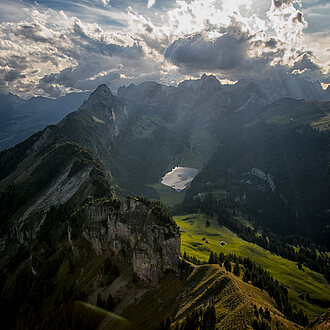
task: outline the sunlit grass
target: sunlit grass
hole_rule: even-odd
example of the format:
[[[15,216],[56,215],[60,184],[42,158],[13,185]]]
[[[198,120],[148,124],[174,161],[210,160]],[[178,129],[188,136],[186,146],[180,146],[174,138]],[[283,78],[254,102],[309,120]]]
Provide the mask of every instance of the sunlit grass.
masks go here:
[[[181,252],[184,252],[201,260],[208,260],[210,251],[227,254],[232,253],[238,256],[248,257],[265,269],[269,270],[272,275],[280,282],[288,288],[294,303],[304,308],[310,317],[314,317],[323,313],[325,309],[307,302],[298,297],[301,294],[309,294],[311,298],[330,302],[330,287],[323,276],[305,267],[303,271],[299,270],[296,263],[270,253],[270,252],[254,244],[245,241],[241,239],[235,234],[226,228],[218,225],[216,219],[212,218],[208,218],[203,215],[193,214],[188,215],[174,217],[181,230]],[[206,229],[206,219],[210,221],[210,226]],[[221,246],[219,243],[224,240],[227,244]],[[201,239],[205,237],[209,244]]]
[[[312,126],[319,129],[319,130],[324,131],[330,130],[330,114],[327,115],[322,117],[315,121],[311,123],[311,127]]]
[[[98,118],[93,115],[93,117],[94,121],[101,124],[105,124],[104,121]]]

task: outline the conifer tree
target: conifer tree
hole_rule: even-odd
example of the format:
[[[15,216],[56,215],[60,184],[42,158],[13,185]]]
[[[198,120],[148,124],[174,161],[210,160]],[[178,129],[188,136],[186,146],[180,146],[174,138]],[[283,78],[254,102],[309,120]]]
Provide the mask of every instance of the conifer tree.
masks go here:
[[[211,251],[210,256],[208,262],[210,264],[214,264],[214,256],[213,251]]]
[[[240,269],[238,259],[237,260],[234,267],[233,272],[236,276],[239,276],[240,274]]]
[[[226,258],[224,262],[224,266],[228,272],[231,272],[232,269],[230,261]]]

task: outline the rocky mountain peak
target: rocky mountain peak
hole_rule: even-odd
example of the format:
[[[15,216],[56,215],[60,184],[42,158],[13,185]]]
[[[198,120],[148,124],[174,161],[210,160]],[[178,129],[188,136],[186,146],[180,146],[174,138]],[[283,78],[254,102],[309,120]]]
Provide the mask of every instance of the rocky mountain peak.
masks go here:
[[[94,105],[98,103],[102,103],[106,104],[109,103],[112,97],[112,95],[111,91],[107,85],[105,84],[100,84],[96,89],[89,97],[87,101],[83,104],[86,106],[89,106]]]
[[[180,88],[191,88],[198,91],[204,92],[205,90],[210,91],[214,91],[218,90],[222,86],[219,80],[213,75],[209,75],[203,74],[200,79],[194,80],[186,80],[182,82],[177,86]]]
[[[207,82],[212,83],[210,82],[217,84],[217,85],[221,85],[220,81],[213,75],[208,75],[204,73],[201,77],[200,80],[203,82]]]

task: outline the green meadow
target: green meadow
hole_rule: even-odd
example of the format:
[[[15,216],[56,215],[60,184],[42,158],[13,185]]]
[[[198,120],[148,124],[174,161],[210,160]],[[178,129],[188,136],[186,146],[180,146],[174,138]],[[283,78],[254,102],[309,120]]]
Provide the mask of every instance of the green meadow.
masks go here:
[[[219,226],[216,219],[197,214],[191,214],[182,216],[175,216],[174,218],[179,227],[181,232],[181,253],[185,252],[190,256],[194,256],[200,260],[209,260],[210,251],[227,254],[232,253],[238,256],[244,257],[248,257],[265,269],[267,269],[273,276],[276,279],[289,289],[290,296],[295,304],[304,309],[311,319],[323,313],[325,308],[306,301],[302,296],[308,294],[311,298],[330,304],[330,286],[322,275],[315,272],[304,266],[303,270],[299,270],[296,263],[273,254],[255,244],[245,241],[229,230],[225,227]],[[206,227],[206,219],[210,222],[210,227]],[[225,245],[220,245],[221,240],[225,242]]]

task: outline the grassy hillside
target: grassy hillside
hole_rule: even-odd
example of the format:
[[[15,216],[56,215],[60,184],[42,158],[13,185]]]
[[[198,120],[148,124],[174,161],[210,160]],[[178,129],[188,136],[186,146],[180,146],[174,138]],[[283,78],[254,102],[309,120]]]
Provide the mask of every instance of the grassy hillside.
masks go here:
[[[241,278],[236,276],[231,273],[226,272],[224,268],[217,265],[204,265],[198,266],[187,263],[182,270],[180,278],[170,273],[161,281],[158,286],[148,291],[134,304],[128,307],[121,315],[126,318],[138,329],[155,329],[159,328],[161,318],[170,320],[173,329],[180,325],[182,326],[190,317],[190,321],[197,314],[201,314],[210,304],[215,306],[215,329],[232,329],[234,324],[236,329],[251,328],[252,323],[255,318],[254,309],[254,305],[270,311],[271,319],[270,324],[272,328],[284,329],[301,328],[284,318],[282,313],[279,312],[274,305],[274,301],[270,298],[266,292],[242,281]]]
[[[301,270],[298,269],[297,264],[293,262],[272,254],[268,251],[254,244],[245,241],[239,238],[232,232],[223,226],[219,226],[216,219],[208,218],[203,215],[191,214],[190,215],[176,216],[175,220],[180,227],[181,231],[181,249],[183,254],[184,250],[188,255],[193,256],[201,260],[208,260],[210,251],[236,254],[237,256],[248,257],[264,268],[270,271],[275,278],[288,288],[294,303],[303,308],[311,319],[312,318],[323,313],[325,309],[315,304],[311,304],[304,299],[302,299],[302,295],[309,295],[312,299],[316,299],[325,302],[330,303],[330,287],[323,276],[305,267]],[[209,220],[210,226],[206,229],[206,220]],[[222,241],[227,242],[223,246],[219,244]],[[205,237],[205,241],[201,240]]]

